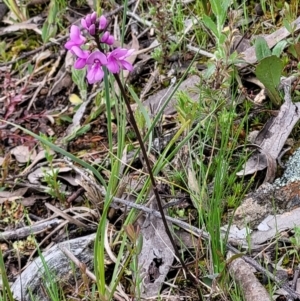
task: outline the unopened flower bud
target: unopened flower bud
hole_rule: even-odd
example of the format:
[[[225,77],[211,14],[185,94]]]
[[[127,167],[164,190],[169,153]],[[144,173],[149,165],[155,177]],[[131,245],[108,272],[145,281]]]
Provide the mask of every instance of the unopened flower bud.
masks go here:
[[[89,28],[88,30],[90,35],[94,36],[96,32],[96,29],[95,24],[92,24]]]
[[[111,36],[107,30],[102,36],[100,40],[102,43],[106,43],[108,45],[112,45],[114,42],[114,37],[112,35]]]
[[[102,15],[99,19],[99,28],[100,30],[104,30],[107,26],[108,21],[107,21],[106,17]]]

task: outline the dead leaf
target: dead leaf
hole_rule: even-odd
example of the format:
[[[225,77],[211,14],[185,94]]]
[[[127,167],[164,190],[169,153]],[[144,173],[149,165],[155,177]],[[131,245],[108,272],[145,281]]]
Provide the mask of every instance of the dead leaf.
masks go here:
[[[73,85],[71,74],[72,67],[74,64],[74,57],[73,55],[69,50],[66,54],[64,64],[57,73],[54,79],[54,82],[53,86],[49,92],[48,95],[55,95],[59,93],[62,89],[71,87],[72,83]]]
[[[240,229],[234,224],[232,224],[228,230],[228,225],[222,226],[221,229],[224,234],[225,232],[228,238],[229,239],[233,239],[236,241],[244,241],[246,244],[247,240],[248,235],[253,231],[250,229],[245,227],[241,229]]]
[[[36,156],[36,150],[34,149],[30,150],[28,146],[21,145],[16,147],[11,150],[11,154],[14,155],[15,158],[17,162],[22,163],[27,163],[30,161],[34,160],[34,159]]]
[[[273,182],[276,170],[276,160],[280,154],[284,145],[294,126],[300,118],[300,103],[292,103],[290,92],[290,84],[286,83],[284,86],[285,96],[284,101],[277,116],[270,119],[256,137],[254,142],[260,149],[252,155],[244,165],[242,170],[236,174],[239,176],[243,176],[252,174],[267,167],[269,169],[264,182]]]
[[[45,151],[43,150],[39,152],[34,159],[33,162],[22,171],[21,175],[23,175],[30,171],[38,162],[44,159],[45,159]],[[56,154],[55,153],[54,151],[50,150],[49,149],[49,154],[52,155]]]
[[[287,212],[280,215],[271,215],[265,218],[258,226],[258,230],[253,232],[251,235],[251,241],[252,245],[260,245],[274,238],[278,233],[292,229],[296,226],[300,226],[300,218],[299,220],[300,212],[300,208],[297,208],[291,211]]]
[[[174,91],[175,87],[167,88],[163,89],[152,95],[144,102],[145,107],[149,109],[147,110],[152,113],[157,113],[164,104],[172,92]],[[178,87],[178,91],[185,91],[188,95],[194,102],[199,101],[199,92],[195,91],[195,86],[200,83],[200,78],[196,75],[192,75],[182,82]],[[167,105],[164,110],[164,115],[171,115],[176,113],[176,107],[177,101],[174,95],[173,96]]]
[[[62,173],[64,174],[59,174],[58,177],[64,180],[70,184],[70,185],[75,186],[75,187],[79,185],[78,182],[79,179],[81,178],[80,175],[76,174],[74,178],[71,173]]]
[[[41,63],[44,60],[48,58],[52,55],[52,52],[50,50],[47,50],[40,52],[35,55],[32,60],[36,62],[37,65]]]
[[[230,53],[237,51],[237,53],[240,53],[246,51],[251,45],[250,40],[246,38],[241,35],[234,35],[232,39],[232,44],[230,48]]]
[[[0,36],[13,32],[17,32],[21,30],[32,30],[39,34],[40,35],[42,35],[42,33],[40,29],[38,27],[39,22],[43,22],[45,20],[40,16],[36,16],[32,18],[20,23],[15,23],[13,24],[0,29]]]
[[[40,179],[44,178],[45,174],[45,173],[50,174],[52,174],[53,170],[51,168],[47,167],[42,167],[35,169],[33,172],[28,175],[28,179],[30,183],[35,184],[40,184]],[[59,173],[69,172],[73,169],[69,167],[55,167],[54,165],[53,169]]]
[[[24,195],[28,190],[27,186],[26,188],[22,188],[12,191],[13,192],[7,191],[0,191],[0,198],[4,198],[17,197],[15,196],[20,197],[24,196]]]
[[[36,196],[32,196],[20,199],[21,200],[17,202],[23,205],[23,206],[28,207],[33,206],[36,202],[38,200],[48,199],[49,197],[50,196],[46,196],[34,195]]]
[[[138,257],[138,271],[140,271],[141,286],[140,288],[142,297],[144,298],[158,296],[163,283],[174,260],[174,250],[167,234],[166,234],[164,225],[162,220],[152,215],[148,215],[144,223],[141,228],[141,233],[143,237],[143,243],[141,252]],[[156,208],[154,197],[152,203],[152,209]]]
[[[256,104],[262,104],[263,102],[266,98],[266,96],[265,89],[262,89],[255,97],[253,102]]]
[[[81,228],[88,228],[88,226],[83,223],[75,218],[71,216],[63,211],[57,208],[49,203],[45,203],[46,207],[50,209],[52,211],[58,215],[62,217],[66,220],[70,222],[68,223],[74,224]]]

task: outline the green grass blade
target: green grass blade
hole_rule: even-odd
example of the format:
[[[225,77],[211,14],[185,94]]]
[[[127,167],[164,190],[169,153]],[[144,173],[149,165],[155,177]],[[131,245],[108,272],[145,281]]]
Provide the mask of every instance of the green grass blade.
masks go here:
[[[2,280],[2,284],[3,288],[2,287],[3,293],[3,300],[8,300],[6,299],[7,297],[9,301],[14,301],[14,300],[10,287],[6,272],[3,256],[1,248],[0,249],[0,272]]]

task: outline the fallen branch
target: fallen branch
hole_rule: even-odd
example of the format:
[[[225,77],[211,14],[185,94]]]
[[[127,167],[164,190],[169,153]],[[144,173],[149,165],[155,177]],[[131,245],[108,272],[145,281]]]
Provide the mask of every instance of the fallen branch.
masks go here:
[[[269,300],[270,296],[268,292],[258,280],[253,272],[253,268],[248,264],[241,258],[236,258],[231,262],[229,264],[229,271],[232,278],[236,280],[240,287],[243,292],[246,301],[262,301]],[[234,255],[232,251],[228,251],[227,258],[230,260]]]

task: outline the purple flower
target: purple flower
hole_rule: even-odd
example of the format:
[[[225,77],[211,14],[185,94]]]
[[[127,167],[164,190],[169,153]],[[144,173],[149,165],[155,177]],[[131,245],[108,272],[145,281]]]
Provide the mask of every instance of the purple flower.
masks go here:
[[[112,35],[111,36],[107,30],[102,36],[100,40],[101,43],[106,43],[108,45],[112,45],[114,42],[114,37]]]
[[[72,25],[70,31],[70,40],[66,42],[65,47],[66,49],[71,50],[72,47],[75,46],[80,46],[84,44],[86,40],[86,38],[82,35],[81,34],[79,27],[75,25]]]
[[[104,71],[102,70],[102,66],[107,64],[107,59],[105,55],[97,49],[96,51],[89,55],[89,56],[86,61],[87,69],[87,79],[90,84],[92,84],[98,82],[102,80],[104,76]]]
[[[88,30],[91,25],[96,23],[97,17],[96,12],[91,13],[93,14],[88,14],[85,18],[81,19],[81,24],[83,27],[84,28]]]
[[[108,24],[106,17],[102,15],[99,19],[99,28],[100,30],[104,30],[107,26],[107,22]]]
[[[107,54],[107,67],[110,72],[114,73],[118,73],[121,67],[121,69],[125,69],[131,71],[133,70],[133,66],[128,61],[124,60],[134,52],[134,49],[129,50],[122,48],[118,48]]]
[[[74,65],[74,68],[77,69],[81,69],[85,67],[86,63],[87,60],[90,54],[90,51],[84,50],[83,50],[77,46],[73,46],[71,49],[72,53],[74,53],[77,57],[77,59]]]
[[[92,36],[95,35],[96,31],[96,27],[95,26],[97,19],[97,17],[96,12],[91,13],[93,14],[88,14],[85,18],[81,19],[81,23],[82,27],[86,29]]]
[[[96,28],[95,24],[92,24],[89,28],[88,30],[90,35],[94,36],[96,32]]]

